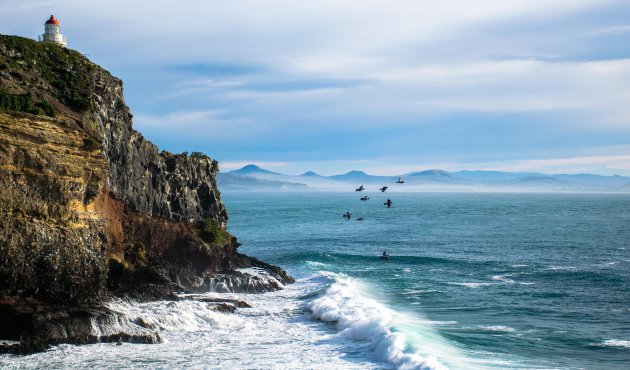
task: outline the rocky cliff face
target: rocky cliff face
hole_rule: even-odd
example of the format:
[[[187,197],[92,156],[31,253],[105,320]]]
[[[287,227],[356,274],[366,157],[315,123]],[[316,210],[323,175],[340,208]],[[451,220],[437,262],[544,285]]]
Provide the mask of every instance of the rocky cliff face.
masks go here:
[[[192,156],[162,152],[132,128],[132,116],[124,100],[122,82],[74,51],[17,37],[0,36],[0,309],[6,318],[26,305],[55,305],[59,306],[96,305],[104,296],[125,294],[141,298],[160,298],[174,291],[202,291],[216,286],[217,280],[228,279],[226,286],[237,287],[244,283],[243,291],[259,285],[258,291],[277,288],[279,284],[262,284],[258,277],[233,271],[239,267],[256,266],[267,270],[279,283],[292,281],[283,270],[237,253],[238,242],[225,229],[228,217],[217,188],[217,162],[197,152]],[[12,328],[9,336],[24,335],[19,328]],[[31,326],[36,320],[31,313]],[[0,334],[4,321],[0,320]]]

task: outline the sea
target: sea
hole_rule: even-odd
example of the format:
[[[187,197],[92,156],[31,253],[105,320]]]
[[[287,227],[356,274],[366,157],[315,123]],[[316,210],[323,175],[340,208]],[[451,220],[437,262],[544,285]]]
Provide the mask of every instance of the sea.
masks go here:
[[[241,369],[630,369],[630,194],[503,193],[287,192],[226,192],[222,194],[230,216],[228,229],[240,239],[242,252],[283,267],[297,280],[280,291],[260,294],[227,294],[252,305],[230,314],[213,311],[206,303],[188,300],[141,303],[119,300],[109,302],[111,308],[159,325],[164,343],[152,345],[130,344],[60,345],[42,353],[25,356],[0,356],[0,368],[186,368]],[[391,209],[382,203],[391,198]],[[385,250],[390,260],[380,259]],[[350,220],[341,216],[351,211]],[[358,199],[367,194],[368,201]]]

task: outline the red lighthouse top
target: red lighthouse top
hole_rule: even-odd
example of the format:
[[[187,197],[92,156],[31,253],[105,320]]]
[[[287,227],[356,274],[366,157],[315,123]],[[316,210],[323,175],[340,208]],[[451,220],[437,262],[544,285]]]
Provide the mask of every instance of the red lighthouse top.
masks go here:
[[[51,15],[49,20],[47,20],[45,24],[47,25],[50,24],[60,25],[59,21],[52,15]]]

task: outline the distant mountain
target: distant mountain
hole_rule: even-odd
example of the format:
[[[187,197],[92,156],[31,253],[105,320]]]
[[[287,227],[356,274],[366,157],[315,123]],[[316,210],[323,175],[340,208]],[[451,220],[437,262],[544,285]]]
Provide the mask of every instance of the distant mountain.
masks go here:
[[[461,182],[461,180],[451,175],[449,172],[441,170],[424,170],[426,171],[421,171],[409,173],[403,176],[407,181],[415,182],[420,181],[422,182],[426,181],[449,182]]]
[[[516,179],[511,181],[521,184],[526,183],[533,184],[556,185],[561,185],[564,183],[562,180],[549,176],[531,176],[522,178]]]
[[[227,190],[304,190],[308,188],[307,184],[261,179],[250,176],[246,176],[235,174],[229,172],[227,173],[219,173],[218,178],[219,188]]]
[[[429,170],[414,172],[408,174],[405,176],[412,177],[419,177],[421,176],[426,177],[428,176],[433,177],[437,177],[452,178],[453,177],[449,172],[441,170],[437,170],[433,169],[435,170]]]
[[[529,172],[514,172],[471,170],[452,172],[436,169],[412,172],[400,176],[405,179],[405,183],[394,188],[399,191],[424,191],[428,190],[471,191],[480,190],[501,191],[505,190],[510,191],[629,191],[630,177],[618,176],[606,176],[590,174],[548,174]],[[277,189],[303,189],[307,187],[315,189],[341,190],[354,187],[363,184],[370,189],[375,186],[394,184],[399,176],[380,176],[371,175],[359,170],[350,171],[344,174],[329,176],[323,176],[312,171],[308,171],[300,175],[287,175],[267,170],[253,164],[249,164],[237,170],[221,174],[222,181],[226,184],[221,186],[226,188]]]
[[[264,169],[256,165],[252,164],[249,164],[239,169],[227,172],[227,173],[235,175],[239,175],[243,176],[259,174],[274,175],[281,175],[281,174]]]
[[[564,181],[583,184],[597,186],[622,186],[630,181],[629,177],[620,176],[618,175],[610,176],[606,176],[590,174],[559,174],[555,175],[552,175],[553,177]]]
[[[318,174],[313,171],[308,171],[298,176],[309,177],[320,177],[322,178],[325,177]]]
[[[491,182],[512,181],[518,179],[530,177],[535,176],[545,176],[545,175],[538,173],[505,172],[501,171],[489,171],[475,170],[471,171],[465,170],[451,173],[453,176],[464,179],[472,181],[481,182]]]
[[[507,182],[521,179],[536,178],[551,178],[559,180],[563,182],[571,183],[594,186],[621,186],[630,181],[630,177],[626,177],[617,175],[611,176],[607,176],[591,174],[549,174],[525,172],[481,171],[460,171],[451,173],[453,176],[479,182]],[[531,179],[524,181],[533,181]]]
[[[350,182],[377,182],[390,181],[395,177],[383,176],[376,176],[370,175],[362,171],[353,170],[348,172],[344,174],[338,175],[328,176],[329,179],[337,181]]]

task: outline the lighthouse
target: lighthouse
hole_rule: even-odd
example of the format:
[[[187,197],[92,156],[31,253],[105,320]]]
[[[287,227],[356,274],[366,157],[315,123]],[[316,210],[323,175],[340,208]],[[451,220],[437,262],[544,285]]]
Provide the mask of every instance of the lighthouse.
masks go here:
[[[39,36],[39,42],[53,43],[63,46],[67,46],[67,40],[65,36],[61,34],[61,30],[60,23],[52,14],[49,19],[45,23],[45,33]]]

